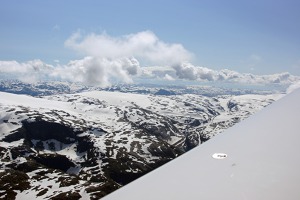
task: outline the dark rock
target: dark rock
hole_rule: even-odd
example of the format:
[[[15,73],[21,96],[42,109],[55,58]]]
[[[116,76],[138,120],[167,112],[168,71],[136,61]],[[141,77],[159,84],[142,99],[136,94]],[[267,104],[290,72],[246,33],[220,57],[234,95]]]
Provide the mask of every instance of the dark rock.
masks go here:
[[[78,144],[77,147],[77,151],[80,153],[87,151],[91,149],[93,149],[94,146],[92,145],[94,145],[93,142],[91,142],[90,138],[87,136],[83,136],[85,137],[77,137]]]
[[[61,171],[67,172],[67,170],[71,167],[75,167],[75,164],[69,160],[66,156],[57,154],[39,154],[39,155],[32,157],[35,161],[49,168],[63,170]]]
[[[192,120],[192,122],[188,125],[190,125],[194,127],[201,125],[201,124],[200,120],[196,119]]]
[[[41,196],[47,193],[48,189],[46,188],[42,190],[37,194],[37,196]]]
[[[7,166],[19,171],[27,173],[27,172],[31,172],[38,169],[42,167],[42,166],[33,160],[29,158],[28,158],[27,162],[22,163],[14,166],[8,165]]]
[[[6,169],[5,171],[0,173],[0,191],[5,191],[6,196],[5,197],[4,199],[15,199],[17,192],[16,194],[15,190],[23,191],[25,190],[30,189],[29,177],[26,173],[11,169]]]
[[[65,187],[78,184],[79,182],[79,181],[78,177],[74,176],[66,176],[68,177],[61,176],[63,177],[59,177],[58,180],[60,183],[60,187]]]
[[[31,139],[46,141],[44,140],[54,139],[61,142],[66,144],[70,144],[74,142],[75,136],[73,129],[67,126],[57,123],[45,121],[37,121],[33,122],[23,121],[23,127],[25,130],[25,136],[28,141],[33,140]]]
[[[82,197],[78,192],[74,192],[71,191],[67,192],[61,193],[51,198],[51,200],[61,200],[65,199],[72,200],[78,200]]]
[[[22,129],[18,129],[17,131],[6,136],[2,139],[3,141],[8,142],[12,142],[17,141],[24,138],[24,130]]]
[[[98,185],[94,186],[90,186],[85,189],[86,192],[88,193],[92,193],[93,195],[91,197],[92,200],[97,200],[116,190],[121,186],[112,181],[106,181],[104,184],[102,183]]]
[[[230,111],[237,111],[238,110],[238,106],[237,102],[233,101],[235,100],[230,100],[229,102],[228,100],[227,106]]]

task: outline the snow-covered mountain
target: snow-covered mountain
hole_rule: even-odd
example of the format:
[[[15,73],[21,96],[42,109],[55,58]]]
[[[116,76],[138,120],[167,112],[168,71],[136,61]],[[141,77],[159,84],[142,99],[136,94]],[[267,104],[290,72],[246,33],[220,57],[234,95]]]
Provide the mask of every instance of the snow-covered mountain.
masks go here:
[[[77,199],[98,199],[184,153],[273,102],[283,96],[282,94],[263,95],[253,94],[236,96],[228,95],[209,97],[196,94],[167,95],[142,94],[107,91],[87,91],[81,93],[44,96],[36,97],[0,92],[0,198],[15,199],[58,199],[62,198]]]

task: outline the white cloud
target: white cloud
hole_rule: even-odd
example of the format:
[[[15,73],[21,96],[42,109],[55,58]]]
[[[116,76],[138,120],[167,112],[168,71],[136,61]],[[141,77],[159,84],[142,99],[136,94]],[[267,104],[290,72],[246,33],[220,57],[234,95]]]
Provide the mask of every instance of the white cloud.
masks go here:
[[[258,75],[243,73],[238,72],[225,69],[218,71],[203,67],[196,66],[190,63],[182,63],[184,64],[174,66],[173,68],[175,71],[178,78],[182,79],[200,81],[215,81],[232,82],[236,83],[257,84],[278,84],[287,85],[293,83],[298,80],[300,80],[300,77],[294,76],[286,72],[278,74],[268,75]]]
[[[85,84],[91,85],[106,86],[110,85],[112,80],[128,83],[132,82],[131,76],[137,75],[140,69],[139,63],[136,59],[132,58],[123,58],[112,60],[104,58],[86,57],[82,59],[70,61],[67,65],[59,65],[55,66],[49,65],[45,63],[40,60],[36,60],[30,61],[24,63],[20,63],[16,61],[0,61],[0,71],[2,75],[8,75],[11,77],[19,79],[23,81],[30,82],[34,82],[52,78],[77,82],[81,82]]]
[[[16,61],[0,61],[0,72],[2,75],[9,75],[24,81],[27,82],[34,82],[38,81],[47,77],[49,72],[50,72],[54,69],[52,65],[49,65],[45,63],[38,59],[34,60],[28,62],[20,63]]]
[[[1,65],[0,72],[3,73],[33,73],[47,70],[51,70],[53,67],[53,66],[46,64],[40,60],[38,59],[30,61],[24,63],[20,63],[16,61],[0,61],[0,67]]]
[[[188,51],[180,44],[174,44],[166,43],[160,40],[153,32],[149,31],[138,32],[138,33],[126,35],[119,37],[113,37],[105,33],[99,34],[98,35],[94,33],[84,36],[79,32],[74,33],[70,38],[66,40],[65,45],[66,46],[88,56],[99,57],[113,59],[125,57],[133,57],[137,58],[140,62],[149,64],[154,65],[165,65],[163,64],[171,65],[180,63],[184,61],[188,61],[192,58],[192,54]]]
[[[142,67],[141,70],[140,77],[151,78],[157,78],[161,79],[162,78],[164,79],[166,75],[167,74],[172,77],[176,77],[176,76],[175,72],[173,68],[168,66],[152,66],[150,67]]]
[[[81,82],[85,84],[91,85],[106,86],[110,85],[112,80],[119,81],[131,84],[132,80],[131,76],[137,75],[140,67],[139,63],[136,59],[132,58],[125,58],[112,60],[104,58],[86,57],[84,59],[71,61],[66,65],[57,67],[51,74],[51,76],[60,78],[64,80],[67,80]]]
[[[176,72],[176,75],[181,79],[193,80],[202,81],[214,81],[218,79],[218,72],[215,71],[208,68],[202,67],[197,67],[190,63],[181,63],[183,64],[177,65],[173,67]]]

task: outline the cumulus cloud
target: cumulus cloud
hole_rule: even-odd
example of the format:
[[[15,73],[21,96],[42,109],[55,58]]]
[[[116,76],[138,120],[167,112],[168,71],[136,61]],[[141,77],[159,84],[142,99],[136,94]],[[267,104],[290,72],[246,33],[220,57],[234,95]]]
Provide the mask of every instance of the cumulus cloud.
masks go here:
[[[220,70],[218,71],[203,67],[196,66],[189,63],[184,63],[173,67],[175,71],[177,76],[182,79],[202,81],[222,81],[239,83],[254,84],[279,84],[286,85],[291,84],[300,79],[300,77],[294,76],[286,72],[277,74],[267,75],[257,75],[246,73],[241,73],[234,71],[226,69]]]
[[[195,80],[199,80],[199,81],[203,80],[210,81],[214,81],[216,78],[216,72],[210,69],[203,67],[197,67],[189,63],[183,63],[179,65],[177,65],[173,67],[176,72],[176,74],[180,79]]]
[[[190,60],[193,55],[180,44],[176,44],[166,43],[162,41],[151,31],[145,31],[118,37],[114,37],[107,34],[106,33],[98,34],[93,33],[85,36],[79,31],[71,35],[65,42],[65,46],[70,48],[82,54],[84,59],[71,61],[65,65],[61,65],[58,63],[54,70],[50,73],[50,76],[66,80],[82,82],[82,83],[95,85],[106,86],[110,84],[112,80],[119,82],[132,83],[132,76],[135,76],[139,74],[142,76],[147,74],[147,72],[142,70],[141,71],[140,62],[150,64],[165,65],[176,65],[185,60]],[[164,78],[171,80],[172,76],[169,75]]]
[[[105,33],[99,34],[94,33],[84,36],[78,31],[65,41],[65,46],[66,46],[79,52],[85,55],[96,57],[102,57],[112,59],[120,58],[125,57],[134,57],[141,62],[153,65],[162,65],[166,64],[171,65],[180,63],[184,61],[188,61],[192,58],[192,54],[187,50],[180,44],[166,43],[159,39],[154,33],[150,31],[146,31],[140,32],[133,34],[125,35],[118,37],[114,37],[109,35]]]
[[[24,63],[20,63],[16,61],[0,61],[0,67],[1,65],[0,72],[3,73],[25,73],[29,72],[31,73],[50,70],[54,67],[52,66],[47,64],[38,59],[30,61]]]
[[[38,81],[47,77],[49,72],[50,72],[54,69],[52,65],[49,65],[45,63],[38,59],[34,60],[28,62],[20,63],[16,61],[0,61],[0,72],[2,76],[6,75],[13,76],[20,79],[21,80],[27,82],[34,82]]]
[[[184,48],[181,44],[173,43],[167,43],[161,40],[151,31],[146,31],[115,37],[109,35],[105,33],[99,34],[92,33],[84,36],[79,30],[68,38],[65,42],[65,46],[70,48],[82,54],[84,58],[71,61],[67,64],[61,64],[57,60],[55,66],[49,65],[44,63],[40,60],[35,60],[22,63],[15,61],[2,61],[0,64],[0,72],[4,73],[24,81],[38,81],[47,78],[51,78],[81,82],[85,84],[104,86],[110,85],[112,81],[130,83],[132,82],[132,76],[141,75],[147,75],[146,71],[141,70],[140,61],[144,64],[161,66],[166,65],[171,66],[180,64],[183,61],[188,61],[192,58],[192,54]],[[168,76],[164,74],[162,78],[169,80],[174,79],[174,74],[169,73]],[[154,71],[147,74],[151,77],[156,77],[161,75],[158,69],[156,76]]]
[[[175,79],[177,78],[175,72],[173,68],[169,66],[152,66],[150,67],[143,67],[141,68],[140,77],[150,78],[154,78],[165,79],[167,73],[169,77],[171,77]]]
[[[178,79],[191,81],[204,82],[215,82],[234,83],[238,84],[261,85],[281,85],[285,87],[298,81],[300,81],[300,77],[291,75],[287,72],[277,74],[265,75],[258,75],[247,73],[239,73],[239,72],[226,69],[218,70],[214,70],[204,67],[194,65],[190,63],[183,63],[179,65],[159,67],[161,66],[149,67],[142,67],[141,70],[140,76],[151,78],[155,78],[169,80],[178,80]]]
[[[112,80],[120,81],[122,82],[129,83],[133,82],[132,81],[131,75],[137,75],[140,67],[139,63],[136,59],[132,58],[125,58],[112,60],[105,58],[85,57],[84,59],[71,61],[66,65],[60,66],[56,68],[50,75],[54,77],[59,77],[60,79],[81,82],[89,85],[108,86],[110,85]]]
[[[132,76],[138,74],[140,68],[139,63],[136,59],[132,58],[123,58],[112,60],[104,58],[86,57],[82,59],[70,61],[67,65],[59,65],[55,66],[49,65],[45,63],[40,60],[36,60],[30,61],[24,63],[20,63],[16,61],[0,61],[0,71],[2,76],[7,75],[10,77],[19,79],[26,82],[34,82],[43,80],[48,79],[55,79],[66,80],[76,82],[80,82],[88,85],[109,86],[112,80],[128,83],[132,82]]]

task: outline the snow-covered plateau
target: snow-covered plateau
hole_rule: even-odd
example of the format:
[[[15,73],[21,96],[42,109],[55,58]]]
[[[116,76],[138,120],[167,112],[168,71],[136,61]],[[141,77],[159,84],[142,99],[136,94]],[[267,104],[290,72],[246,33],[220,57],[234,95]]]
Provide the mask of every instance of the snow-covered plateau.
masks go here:
[[[0,92],[0,199],[98,199],[151,171],[197,146],[282,97],[283,94],[212,95],[204,96],[199,94],[175,93],[167,93],[163,90],[159,90],[160,93],[148,92],[141,94],[134,92],[99,90],[91,90],[74,86],[72,90],[68,89],[68,94],[63,94],[64,89],[55,94],[47,92],[55,86],[48,85],[37,88],[41,90],[46,88],[46,93],[37,93],[38,96]],[[144,91],[142,88],[134,91]],[[257,133],[255,137],[259,140]],[[226,159],[230,159],[230,155]]]

